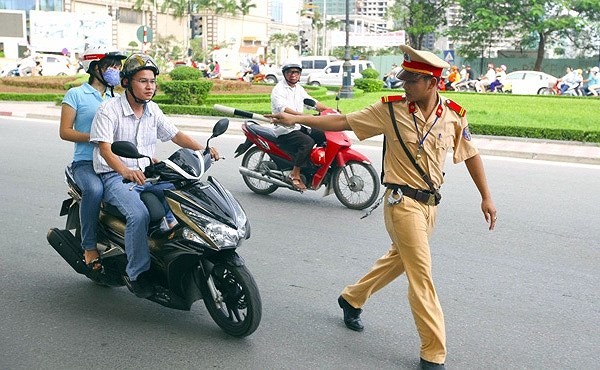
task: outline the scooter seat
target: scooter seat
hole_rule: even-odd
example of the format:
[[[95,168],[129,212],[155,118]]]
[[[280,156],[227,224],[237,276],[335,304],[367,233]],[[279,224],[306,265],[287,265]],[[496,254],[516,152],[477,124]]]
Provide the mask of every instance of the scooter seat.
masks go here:
[[[166,214],[163,206],[161,202],[156,195],[150,192],[142,192],[140,195],[141,200],[145,205],[149,212],[150,216],[150,225],[154,224],[161,221]],[[109,214],[125,222],[126,220],[125,216],[119,211],[117,207],[113,205],[106,202],[103,202],[102,206],[104,211]]]
[[[262,137],[268,140],[275,142],[277,141],[277,137],[274,132],[273,128],[263,126],[257,123],[253,123],[251,124],[247,124],[247,126],[248,130],[254,134]]]

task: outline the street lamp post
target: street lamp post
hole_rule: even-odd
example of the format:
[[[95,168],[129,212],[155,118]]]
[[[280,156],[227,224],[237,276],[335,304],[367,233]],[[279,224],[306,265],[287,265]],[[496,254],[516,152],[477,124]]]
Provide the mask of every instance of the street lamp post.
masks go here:
[[[349,0],[346,0],[345,29],[345,48],[343,68],[343,74],[342,87],[339,93],[339,98],[353,98],[353,92],[351,86],[351,72],[352,66],[350,62],[349,34]]]

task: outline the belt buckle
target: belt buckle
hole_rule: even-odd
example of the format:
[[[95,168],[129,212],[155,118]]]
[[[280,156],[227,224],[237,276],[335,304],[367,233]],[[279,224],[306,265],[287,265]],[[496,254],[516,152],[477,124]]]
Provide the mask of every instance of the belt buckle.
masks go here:
[[[429,194],[429,199],[428,197],[427,205],[431,206],[435,206],[435,195],[433,194]]]

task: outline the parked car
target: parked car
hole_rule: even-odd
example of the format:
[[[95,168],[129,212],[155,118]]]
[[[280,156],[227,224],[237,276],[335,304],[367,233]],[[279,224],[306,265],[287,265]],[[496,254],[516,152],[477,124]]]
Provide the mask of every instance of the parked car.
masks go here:
[[[330,63],[326,68],[321,71],[309,74],[307,83],[314,86],[327,85],[342,85],[343,73],[343,68],[344,60],[339,60]],[[368,68],[374,69],[374,66],[372,62],[365,60],[349,60],[352,66],[351,75],[351,85],[353,85],[356,78],[362,78],[361,72]]]
[[[504,85],[503,89],[505,92],[509,91],[513,94],[524,94],[533,95],[537,94],[544,95],[550,94],[553,86],[556,84],[557,78],[544,72],[534,71],[514,71],[507,74],[504,81]]]
[[[311,73],[323,70],[329,63],[338,60],[334,57],[330,56],[306,56],[298,58],[298,61],[302,67],[302,72],[299,83],[306,84],[308,80],[308,77]],[[265,82],[270,83],[276,83],[283,78],[281,68],[272,68],[267,72],[265,74]]]
[[[37,54],[36,59],[39,57],[41,59],[42,73],[43,76],[58,76],[75,75],[77,66],[71,67],[69,59],[66,56],[54,54]]]

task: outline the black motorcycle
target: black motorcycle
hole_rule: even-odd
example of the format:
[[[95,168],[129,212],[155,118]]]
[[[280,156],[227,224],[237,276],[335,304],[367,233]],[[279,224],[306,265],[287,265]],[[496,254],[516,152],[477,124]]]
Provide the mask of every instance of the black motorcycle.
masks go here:
[[[227,333],[233,336],[242,337],[252,334],[258,327],[261,320],[262,306],[259,291],[254,279],[236,250],[250,235],[250,225],[245,212],[234,196],[210,175],[205,181],[199,180],[212,164],[208,145],[210,140],[226,131],[229,123],[227,119],[222,119],[214,126],[212,135],[206,143],[206,150],[201,154],[188,149],[179,149],[166,160],[149,165],[144,171],[147,181],[173,183],[174,189],[164,191],[165,197],[178,223],[173,229],[161,227],[166,213],[161,201],[152,193],[142,192],[141,197],[149,211],[151,220],[149,229],[148,242],[151,254],[151,267],[147,274],[154,287],[154,294],[147,299],[173,309],[189,310],[195,301],[202,299],[211,317]],[[113,205],[103,203],[98,225],[98,249],[103,267],[101,271],[93,271],[84,262],[80,236],[79,211],[81,192],[67,167],[66,178],[70,198],[64,201],[60,215],[68,215],[65,229],[52,228],[47,235],[48,241],[75,271],[86,276],[98,284],[110,286],[122,286],[127,284],[125,268],[127,263],[124,244],[125,218]],[[149,158],[140,154],[133,143],[120,141],[112,144],[112,151],[119,156],[129,158]]]

